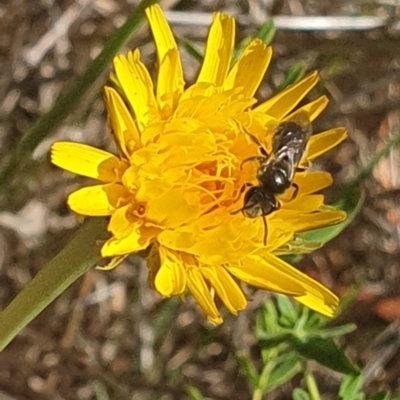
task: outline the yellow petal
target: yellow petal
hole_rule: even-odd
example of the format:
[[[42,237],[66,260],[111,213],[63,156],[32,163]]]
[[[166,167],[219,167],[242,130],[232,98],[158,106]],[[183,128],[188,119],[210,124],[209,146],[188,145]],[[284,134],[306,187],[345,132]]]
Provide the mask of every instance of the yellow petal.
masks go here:
[[[270,62],[272,55],[272,48],[266,46],[260,39],[254,39],[247,47],[239,59],[231,69],[224,84],[224,89],[227,90],[234,88],[243,88],[243,94],[247,97],[253,97],[253,96],[265,74]]]
[[[125,232],[126,236],[119,238],[113,237],[106,242],[101,249],[101,253],[102,257],[111,257],[121,255],[129,254],[138,252],[145,249],[149,246],[151,242],[154,238],[154,236],[147,234],[146,230],[143,230],[141,226],[142,222],[141,221],[136,224],[132,224],[130,228],[129,233]]]
[[[227,75],[230,65],[234,46],[235,28],[235,21],[232,17],[218,13],[216,13],[209,33],[204,59],[197,82],[208,83],[214,84],[216,86],[222,86]]]
[[[131,154],[137,149],[141,147],[140,139],[138,130],[134,121],[124,102],[115,89],[106,86],[104,89],[104,98],[108,114],[108,118],[110,127],[115,136],[118,145],[124,155],[129,159]]]
[[[52,163],[72,173],[99,180],[105,182],[119,182],[124,172],[127,168],[127,164],[112,154],[102,150],[94,148],[90,146],[78,143],[64,142],[55,142],[51,148],[51,159]]]
[[[324,195],[318,195],[312,194],[314,195],[300,196],[296,198],[291,202],[284,205],[285,210],[292,210],[297,213],[304,212],[311,212],[316,210],[323,206],[324,199]]]
[[[269,253],[265,253],[262,257],[258,256],[252,256],[243,261],[243,267],[229,267],[229,271],[242,280],[254,286],[259,287],[277,293],[286,294],[293,297],[298,301],[306,305],[310,308],[327,316],[332,316],[334,313],[338,304],[338,299],[335,295],[322,285],[275,256]]]
[[[256,108],[255,111],[264,113],[276,119],[282,119],[293,110],[296,106],[318,82],[319,78],[317,72],[313,72],[297,83],[289,87],[280,93],[279,93]]]
[[[309,161],[313,160],[332,149],[347,138],[347,132],[345,128],[338,127],[312,136],[310,139],[308,148],[307,159]]]
[[[183,74],[183,70],[177,46],[170,28],[165,18],[159,5],[154,5],[146,9],[146,13],[154,38],[157,51],[159,68],[157,84],[157,100],[161,110],[163,110],[164,117],[169,117],[177,105],[180,97],[183,92],[185,84]]]
[[[316,119],[322,112],[325,109],[329,102],[328,98],[325,96],[321,96],[315,100],[311,102],[310,102],[303,106],[298,108],[297,110],[286,117],[285,119],[290,120],[296,118],[296,115],[303,114],[303,115],[307,115],[309,119],[309,121],[312,121]]]
[[[226,307],[232,314],[237,315],[237,312],[242,310],[247,306],[247,301],[242,291],[232,277],[226,270],[224,267],[201,266],[200,270],[203,275],[210,283]]]
[[[210,291],[198,267],[192,267],[187,269],[187,285],[189,289],[193,296],[196,300],[207,316],[210,322],[215,324],[219,324],[223,321],[217,309],[214,301],[210,293]]]
[[[294,268],[289,265],[283,269],[277,269],[272,266],[263,258],[259,256],[253,255],[241,260],[240,264],[237,265],[233,264],[227,267],[229,272],[239,279],[253,286],[262,288],[272,292],[288,295],[290,296],[299,295],[303,293],[302,287],[299,285],[298,281],[290,276],[290,271]]]
[[[284,220],[290,219],[290,221],[295,227],[296,232],[302,232],[321,228],[331,226],[343,221],[347,216],[345,212],[341,211],[330,211],[318,212],[306,214],[298,213],[294,215],[289,211],[282,210],[280,217]]]
[[[202,206],[196,197],[188,190],[185,191],[180,188],[176,189],[172,189],[164,193],[160,196],[148,202],[146,212],[146,217],[153,222],[165,225],[171,228],[173,228],[191,220],[195,220],[202,212]]]
[[[272,268],[286,270],[288,279],[295,279],[302,288],[303,293],[298,296],[293,296],[296,300],[310,308],[324,315],[331,317],[333,316],[339,303],[339,300],[337,296],[324,286],[285,262],[274,255],[269,254],[263,258]]]
[[[139,130],[142,131],[149,121],[155,118],[158,109],[154,93],[153,83],[149,74],[145,66],[140,60],[140,54],[137,49],[133,52],[129,52],[126,57],[122,55],[115,57],[113,61],[116,76],[118,80],[120,87],[123,91],[127,99],[132,110],[134,111]]]
[[[122,238],[130,233],[132,229],[138,229],[143,225],[143,221],[134,216],[132,212],[132,204],[127,204],[115,210],[110,219],[108,227],[108,231],[112,233],[116,238]]]
[[[89,216],[107,216],[113,214],[114,211],[127,203],[131,195],[125,187],[119,184],[113,183],[112,184],[98,185],[82,188],[72,193],[68,198],[68,205],[73,211],[79,214]]]
[[[300,173],[296,174],[294,181],[299,187],[299,191],[298,195],[305,195],[314,193],[332,185],[333,181],[331,174],[327,172],[323,171],[317,171],[313,172]]]
[[[154,279],[154,285],[157,291],[164,297],[170,297],[174,295],[179,295],[183,293],[186,287],[186,273],[184,265],[177,257],[173,257],[171,252],[161,245],[159,248],[160,263],[160,267]]]

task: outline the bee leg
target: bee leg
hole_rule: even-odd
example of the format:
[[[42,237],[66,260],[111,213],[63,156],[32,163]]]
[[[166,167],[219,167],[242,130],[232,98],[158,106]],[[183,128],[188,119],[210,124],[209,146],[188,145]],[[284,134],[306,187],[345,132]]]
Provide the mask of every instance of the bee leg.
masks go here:
[[[265,247],[267,244],[268,228],[266,220],[266,218],[263,214],[262,218],[263,218],[264,232],[263,243]]]
[[[240,209],[230,212],[230,215],[235,215],[244,210],[244,208],[240,208]]]
[[[269,156],[267,152],[264,148],[265,147],[260,146],[259,149],[259,150],[263,157],[268,158]]]
[[[265,161],[266,157],[262,156],[255,156],[246,159],[242,161],[240,165],[240,169],[242,169],[243,165],[248,162],[251,162],[256,161],[261,164],[262,163]]]
[[[296,183],[292,183],[292,188],[293,186],[294,190],[291,197],[288,201],[291,201],[297,197],[299,191],[299,187]]]
[[[312,162],[311,161],[307,161],[305,166],[297,166],[296,171],[297,172],[305,172],[307,170],[312,166]]]

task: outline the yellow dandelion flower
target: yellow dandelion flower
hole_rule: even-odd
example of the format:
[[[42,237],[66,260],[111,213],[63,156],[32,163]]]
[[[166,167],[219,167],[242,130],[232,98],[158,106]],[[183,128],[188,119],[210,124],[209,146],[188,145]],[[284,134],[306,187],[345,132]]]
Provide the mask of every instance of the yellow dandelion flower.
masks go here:
[[[345,213],[324,207],[323,196],[315,193],[333,183],[327,172],[298,172],[293,179],[298,190],[295,196],[284,195],[279,199],[281,207],[266,217],[268,236],[265,246],[263,218],[246,218],[241,212],[246,184],[257,185],[257,164],[244,161],[259,155],[259,145],[254,142],[255,137],[269,152],[273,131],[279,123],[301,114],[313,121],[327,105],[327,99],[323,96],[293,112],[293,110],[319,80],[315,72],[257,107],[254,95],[268,67],[273,51],[257,38],[250,43],[232,66],[236,22],[229,15],[215,14],[208,38],[204,60],[196,83],[186,88],[179,51],[169,26],[159,6],[153,5],[146,12],[153,35],[158,58],[158,77],[155,87],[138,50],[115,58],[111,84],[104,89],[104,97],[108,113],[108,123],[119,150],[118,156],[83,144],[59,142],[52,146],[52,162],[67,171],[98,180],[98,184],[77,190],[68,197],[69,207],[78,214],[89,216],[110,216],[109,226],[110,238],[102,247],[101,256],[117,259],[152,246],[148,260],[150,281],[161,296],[170,297],[190,291],[211,322],[218,324],[222,319],[214,298],[218,297],[233,315],[246,307],[247,301],[239,282],[290,296],[310,308],[328,316],[333,316],[338,303],[337,297],[323,286],[277,257],[280,247],[286,245],[300,232],[335,224],[345,218]],[[336,128],[310,137],[305,164],[340,143],[347,136],[344,129]]]

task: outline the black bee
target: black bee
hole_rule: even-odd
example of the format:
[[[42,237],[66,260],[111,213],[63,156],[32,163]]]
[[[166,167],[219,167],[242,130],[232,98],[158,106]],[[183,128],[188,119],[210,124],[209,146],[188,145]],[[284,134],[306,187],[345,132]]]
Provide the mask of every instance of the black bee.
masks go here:
[[[295,172],[303,170],[299,165],[305,153],[307,145],[312,133],[311,125],[308,119],[305,115],[300,115],[295,119],[280,123],[275,130],[272,141],[272,152],[268,155],[264,149],[260,147],[261,152],[264,156],[253,157],[243,162],[256,161],[261,162],[257,174],[258,185],[250,188],[246,193],[244,199],[244,205],[241,210],[246,217],[251,218],[263,217],[265,230],[264,241],[266,245],[267,235],[267,226],[265,217],[280,208],[280,204],[276,196],[280,195],[293,186],[295,190],[292,197],[296,196],[298,189],[297,185],[293,183]]]

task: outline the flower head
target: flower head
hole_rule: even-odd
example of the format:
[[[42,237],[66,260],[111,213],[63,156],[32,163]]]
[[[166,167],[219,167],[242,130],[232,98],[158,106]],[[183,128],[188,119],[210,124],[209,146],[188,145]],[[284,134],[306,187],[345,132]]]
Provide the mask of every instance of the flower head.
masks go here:
[[[164,297],[184,294],[188,288],[212,323],[220,323],[222,319],[213,299],[218,296],[233,315],[245,308],[247,301],[239,282],[290,296],[309,307],[328,316],[332,316],[338,303],[337,297],[324,287],[277,257],[280,250],[294,239],[297,233],[334,224],[344,219],[345,213],[324,207],[324,197],[316,192],[332,184],[331,176],[325,172],[296,172],[294,179],[296,195],[291,188],[279,198],[280,208],[266,217],[268,236],[265,244],[263,218],[248,218],[240,212],[248,185],[257,185],[257,163],[244,161],[259,156],[260,143],[267,153],[271,151],[273,131],[281,122],[303,116],[311,123],[327,105],[327,99],[323,96],[293,111],[306,94],[317,84],[318,76],[314,73],[258,106],[254,95],[269,65],[272,50],[256,38],[250,43],[236,62],[232,64],[236,22],[229,16],[216,13],[210,30],[204,60],[196,83],[186,88],[179,51],[171,31],[158,5],[149,7],[146,12],[154,38],[158,59],[157,85],[153,83],[138,50],[115,58],[111,84],[104,89],[109,126],[119,150],[118,156],[83,144],[59,142],[52,146],[52,162],[68,171],[97,180],[99,184],[80,189],[70,195],[68,201],[69,207],[78,214],[89,216],[110,216],[109,228],[110,239],[102,246],[102,257],[121,257],[151,247],[148,263],[152,285]],[[343,128],[337,128],[312,136],[308,143],[304,165],[341,142],[347,136]]]

